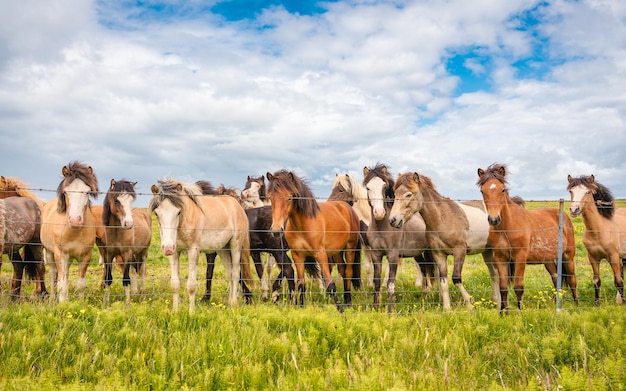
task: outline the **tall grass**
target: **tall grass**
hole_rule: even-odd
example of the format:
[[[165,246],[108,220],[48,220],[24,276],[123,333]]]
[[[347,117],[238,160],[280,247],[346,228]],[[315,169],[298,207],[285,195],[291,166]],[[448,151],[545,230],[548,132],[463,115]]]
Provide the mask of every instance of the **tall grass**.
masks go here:
[[[223,268],[218,264],[211,303],[199,306],[191,317],[185,309],[185,291],[181,289],[181,312],[172,313],[168,260],[159,253],[157,234],[149,256],[147,293],[125,306],[119,272],[114,273],[112,305],[104,307],[99,283],[101,276],[95,252],[85,301],[73,296],[69,303],[57,304],[28,300],[12,303],[6,295],[11,268],[5,261],[0,302],[0,388],[9,390],[42,389],[284,389],[436,389],[510,389],[515,390],[624,389],[626,384],[625,346],[626,318],[623,307],[614,304],[615,293],[609,268],[603,263],[602,305],[594,308],[590,268],[581,241],[582,221],[574,219],[578,242],[577,269],[581,307],[574,309],[569,292],[564,291],[564,310],[556,312],[551,281],[542,266],[527,267],[525,309],[501,317],[490,301],[489,275],[480,257],[468,257],[463,274],[465,286],[474,297],[474,311],[455,304],[450,312],[442,312],[437,290],[427,294],[414,287],[414,266],[405,261],[398,280],[398,312],[373,311],[371,287],[354,294],[354,306],[341,316],[315,281],[308,281],[307,307],[294,309],[285,298],[274,304],[259,302],[257,285],[255,305],[228,308]],[[451,290],[453,303],[462,302],[454,286]],[[23,296],[29,296],[33,284],[25,284]],[[76,281],[76,265],[72,266],[72,282]]]

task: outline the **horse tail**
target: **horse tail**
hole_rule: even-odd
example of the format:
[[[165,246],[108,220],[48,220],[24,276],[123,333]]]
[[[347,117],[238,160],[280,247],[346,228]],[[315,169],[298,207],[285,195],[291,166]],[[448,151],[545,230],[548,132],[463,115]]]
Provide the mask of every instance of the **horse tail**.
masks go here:
[[[356,246],[354,250],[354,260],[352,266],[352,284],[355,289],[359,289],[362,287],[361,270],[361,239],[359,234]]]
[[[320,278],[321,274],[321,270],[315,258],[311,256],[307,256],[306,258],[305,256],[305,271],[310,277],[315,278]]]
[[[27,277],[31,280],[35,279],[37,276],[37,268],[40,261],[36,257],[30,245],[26,245],[24,248],[23,259],[24,265],[26,272]]]

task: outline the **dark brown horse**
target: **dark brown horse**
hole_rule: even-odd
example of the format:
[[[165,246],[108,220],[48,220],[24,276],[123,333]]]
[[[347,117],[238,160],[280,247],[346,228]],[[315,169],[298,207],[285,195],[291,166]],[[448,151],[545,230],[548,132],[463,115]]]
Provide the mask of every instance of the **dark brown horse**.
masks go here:
[[[572,217],[582,216],[585,227],[585,231],[583,235],[583,242],[588,253],[588,259],[592,268],[595,299],[595,304],[599,306],[600,298],[600,288],[601,284],[599,269],[601,260],[606,259],[612,269],[614,276],[614,283],[617,290],[616,303],[624,303],[623,263],[626,259],[626,208],[615,208],[615,200],[610,190],[596,181],[594,175],[575,178],[568,176],[568,184],[567,189],[571,195],[570,213]]]
[[[152,235],[152,217],[146,208],[133,208],[132,204],[136,198],[135,187],[136,183],[125,180],[111,180],[110,186],[103,203],[102,219],[101,221],[104,227],[104,234],[102,238],[102,245],[104,249],[104,280],[106,289],[105,304],[109,301],[110,286],[112,282],[112,264],[114,259],[121,256],[121,265],[123,272],[122,282],[125,290],[126,302],[130,302],[131,287],[134,293],[139,292],[137,279],[140,283],[140,291],[143,292],[146,267],[145,261],[147,257]],[[131,281],[130,271],[133,267],[136,277]]]
[[[300,304],[304,306],[305,282],[304,277],[306,258],[313,257],[321,269],[323,281],[327,291],[333,299],[339,311],[344,311],[337,295],[336,286],[330,273],[329,258],[333,257],[343,278],[344,284],[344,300],[347,305],[351,305],[351,286],[360,287],[360,240],[359,236],[360,224],[358,216],[347,203],[340,201],[317,202],[307,183],[292,172],[282,170],[272,174],[267,172],[268,186],[268,194],[272,207],[272,224],[271,229],[275,236],[283,234],[290,248],[297,273],[297,288],[300,294]]]
[[[559,210],[554,208],[544,208],[533,210],[528,210],[516,203],[509,195],[507,184],[507,170],[505,165],[493,164],[485,170],[479,168],[477,184],[480,188],[487,211],[490,228],[489,242],[494,251],[494,259],[500,279],[501,311],[508,312],[508,284],[510,276],[509,262],[512,262],[514,270],[512,277],[518,305],[520,309],[524,291],[524,273],[527,264],[543,264],[548,272],[556,288],[557,282],[557,259],[561,254],[563,261],[563,275],[571,290],[574,301],[578,305],[577,285],[575,273],[575,255],[576,247],[572,222],[567,215],[563,216],[563,230],[562,253],[559,255]]]
[[[45,285],[45,266],[43,258],[43,249],[40,242],[40,231],[41,211],[37,203],[32,198],[16,197],[11,197],[4,199],[0,199],[0,260],[3,254],[7,254],[13,266],[13,275],[11,283],[11,295],[14,300],[20,297],[24,269],[30,278],[34,279],[36,285],[34,295],[38,297],[45,296],[47,292]],[[24,254],[19,254],[21,249]]]

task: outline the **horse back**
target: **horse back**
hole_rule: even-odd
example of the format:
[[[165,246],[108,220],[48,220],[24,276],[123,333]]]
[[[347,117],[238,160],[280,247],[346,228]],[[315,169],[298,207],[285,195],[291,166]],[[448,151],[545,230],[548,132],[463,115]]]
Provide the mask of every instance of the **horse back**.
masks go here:
[[[241,249],[249,247],[249,224],[247,216],[243,207],[239,204],[237,200],[230,196],[204,196],[201,198],[202,206],[202,211],[197,210],[196,219],[196,223],[187,228],[201,232],[201,248],[209,250],[221,249],[234,239]],[[197,228],[203,228],[198,231]]]
[[[325,247],[328,250],[335,250],[339,251],[348,247],[354,248],[359,240],[360,224],[360,219],[352,207],[344,201],[327,201],[319,203],[321,217],[323,218],[323,224]]]
[[[41,212],[38,204],[32,198],[18,197],[10,197],[2,200],[4,212],[0,216],[2,219],[2,223],[4,233],[0,239],[4,243],[23,244],[36,242],[40,242],[40,226]]]
[[[555,208],[539,208],[541,209],[527,210],[530,224],[530,241],[529,262],[535,260],[543,264],[549,253],[555,260],[558,255],[559,217],[559,210]],[[568,254],[573,258],[576,248],[573,225],[568,215],[563,213],[563,240],[562,244],[564,253]]]

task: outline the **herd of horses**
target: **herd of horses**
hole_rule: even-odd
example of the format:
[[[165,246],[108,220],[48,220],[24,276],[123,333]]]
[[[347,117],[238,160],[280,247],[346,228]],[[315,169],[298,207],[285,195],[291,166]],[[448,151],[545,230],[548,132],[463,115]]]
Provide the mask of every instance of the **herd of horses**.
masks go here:
[[[187,289],[190,313],[195,309],[200,253],[206,254],[206,290],[202,300],[210,300],[216,256],[223,263],[228,281],[229,304],[236,305],[240,289],[247,303],[252,302],[250,257],[261,282],[262,300],[277,300],[284,279],[292,302],[305,305],[305,275],[317,279],[341,312],[352,303],[351,290],[361,287],[361,261],[374,289],[373,307],[381,306],[383,256],[387,259],[386,281],[389,311],[395,311],[396,275],[400,259],[414,258],[417,268],[416,283],[426,291],[438,284],[443,309],[451,309],[448,276],[448,256],[453,258],[452,280],[467,306],[472,308],[471,297],[462,284],[462,271],[466,254],[481,254],[491,276],[492,298],[502,313],[508,312],[508,294],[511,284],[521,309],[526,264],[543,264],[557,287],[557,259],[562,259],[562,274],[577,306],[579,302],[574,258],[576,247],[571,219],[556,208],[526,209],[522,200],[509,196],[506,165],[494,164],[476,173],[482,200],[459,202],[440,194],[430,177],[417,172],[402,173],[395,178],[384,163],[364,168],[361,184],[350,174],[336,175],[329,198],[319,203],[305,180],[287,169],[247,179],[243,192],[222,185],[216,189],[207,180],[188,184],[169,177],[151,186],[152,196],[147,208],[134,208],[136,182],[112,179],[102,206],[92,205],[99,192],[98,181],[92,167],[74,160],[63,168],[56,198],[45,202],[33,195],[19,178],[0,177],[0,254],[7,254],[12,264],[11,297],[19,298],[24,271],[36,282],[34,295],[65,302],[69,295],[69,267],[74,259],[80,265],[76,290],[82,298],[87,282],[85,277],[94,246],[98,248],[103,269],[102,283],[108,304],[115,264],[121,269],[127,304],[131,299],[131,292],[143,291],[148,250],[152,240],[152,214],[156,217],[162,252],[169,260],[174,311],[180,306],[179,256],[185,251],[188,259]],[[568,177],[571,217],[581,216],[586,228],[582,239],[592,268],[596,305],[600,302],[599,263],[606,258],[613,271],[618,303],[624,303],[623,264],[626,257],[626,209],[616,208],[613,194],[592,176]],[[336,267],[343,282],[343,302],[339,298],[332,271]],[[52,287],[49,293],[44,282],[47,266]],[[271,282],[273,268],[279,268],[278,278]]]

